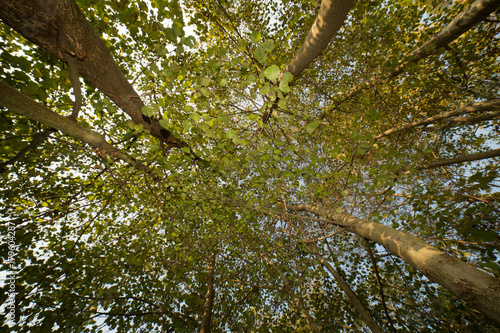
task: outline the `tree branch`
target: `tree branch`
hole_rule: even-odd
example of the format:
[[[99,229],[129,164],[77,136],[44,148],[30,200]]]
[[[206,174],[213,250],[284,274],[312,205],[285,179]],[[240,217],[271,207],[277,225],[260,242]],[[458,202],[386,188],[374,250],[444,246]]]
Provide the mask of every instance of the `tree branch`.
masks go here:
[[[73,90],[75,100],[73,104],[73,109],[72,113],[68,118],[73,121],[76,121],[82,104],[82,94],[78,71],[78,59],[66,52],[64,52],[64,57],[67,63]]]
[[[346,213],[339,214],[325,207],[303,204],[289,205],[288,209],[296,211],[305,211],[331,219],[335,225],[344,226],[347,230],[384,246],[388,251],[402,259],[425,275],[432,281],[438,283],[456,296],[460,298],[485,315],[500,324],[500,281],[495,277],[443,252],[414,236],[372,221],[361,219]]]
[[[109,143],[98,133],[83,127],[71,120],[52,111],[11,87],[0,81],[0,106],[5,107],[18,114],[39,122],[51,128],[53,128],[78,140],[85,142],[95,148],[105,151],[107,155],[113,158],[122,160],[131,164],[135,164],[136,160],[121,151]]]
[[[465,114],[482,111],[500,110],[500,100],[492,100],[494,101],[480,102],[469,105],[457,110],[447,112],[418,121],[410,123],[408,123],[398,127],[392,128],[374,137],[375,141],[383,137],[399,132],[421,126],[427,125],[436,122],[441,121],[445,121],[449,118]],[[455,121],[453,119],[449,121]]]

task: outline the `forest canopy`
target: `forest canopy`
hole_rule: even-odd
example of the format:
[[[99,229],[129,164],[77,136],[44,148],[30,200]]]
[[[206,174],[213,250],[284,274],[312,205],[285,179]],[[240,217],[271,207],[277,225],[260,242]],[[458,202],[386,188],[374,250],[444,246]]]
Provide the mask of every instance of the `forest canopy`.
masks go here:
[[[500,329],[500,200],[499,183],[500,129],[500,0],[359,0],[235,0],[109,0],[0,0],[0,229],[3,288],[0,310],[5,315],[2,330],[17,332],[495,332]]]

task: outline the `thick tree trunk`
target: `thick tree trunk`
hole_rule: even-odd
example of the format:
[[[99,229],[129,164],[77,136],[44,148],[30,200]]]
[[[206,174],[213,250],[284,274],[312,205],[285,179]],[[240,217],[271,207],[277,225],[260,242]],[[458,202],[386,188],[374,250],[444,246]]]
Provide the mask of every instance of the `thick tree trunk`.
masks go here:
[[[120,159],[128,163],[134,164],[136,161],[131,157],[121,152],[115,147],[106,141],[103,136],[98,133],[79,125],[75,122],[50,110],[41,104],[38,103],[29,97],[19,92],[2,82],[0,82],[0,106],[8,108],[11,111],[28,118],[39,122],[49,127],[60,131],[65,134],[70,136],[75,139],[80,140],[94,147],[105,151],[110,157]]]
[[[447,112],[422,120],[411,123],[405,124],[399,127],[392,128],[374,137],[376,140],[389,135],[417,127],[427,125],[435,122],[444,121],[448,118],[457,117],[455,116],[466,114],[482,111],[500,110],[500,100],[494,100],[492,101],[480,102],[469,105],[457,110]],[[450,119],[450,123],[454,121],[453,119]],[[489,121],[489,118],[485,119]]]
[[[284,72],[289,71],[295,78],[326,48],[331,40],[343,24],[348,12],[352,6],[354,0],[322,0],[319,13],[303,44],[286,68]]]
[[[432,281],[439,284],[494,321],[500,324],[500,280],[466,263],[439,250],[416,237],[372,221],[360,219],[346,213],[338,214],[326,208],[304,204],[287,206],[288,210],[305,211],[330,219],[333,224],[341,226],[347,230],[367,239],[374,241],[388,249],[391,253],[398,256],[425,275]]]
[[[500,5],[500,0],[477,0],[458,16],[449,24],[434,35],[426,42],[421,46],[410,53],[404,58],[392,72],[382,75],[378,75],[354,87],[350,90],[335,97],[339,101],[349,99],[353,97],[365,89],[382,83],[399,75],[407,68],[408,64],[415,63],[433,53],[438,49],[446,46],[467,31],[483,20],[487,16],[496,10]],[[337,106],[335,105],[328,110],[329,113]]]
[[[162,128],[157,120],[143,116],[141,109],[144,104],[115,61],[111,53],[104,42],[90,25],[75,1],[71,0],[1,0],[0,5],[0,17],[3,21],[30,41],[36,44],[62,61],[66,61],[63,53],[68,53],[79,59],[78,64],[79,73],[91,84],[103,93],[134,120],[137,124],[141,124],[154,136],[166,142],[168,146],[186,146],[183,142],[177,139],[167,130]]]
[[[362,319],[372,332],[382,332],[378,325],[364,305],[346,282],[337,270],[333,268],[329,262],[327,261],[319,254],[317,245],[315,243],[311,243],[310,248],[311,246],[310,252],[314,254],[318,261],[333,275],[340,287],[344,292],[354,308],[358,313]]]
[[[214,281],[215,270],[216,258],[216,254],[215,249],[211,256],[208,271],[207,291],[205,299],[204,308],[203,318],[201,326],[200,325],[199,333],[210,333],[211,329],[211,321],[213,305],[214,300],[215,296]]]

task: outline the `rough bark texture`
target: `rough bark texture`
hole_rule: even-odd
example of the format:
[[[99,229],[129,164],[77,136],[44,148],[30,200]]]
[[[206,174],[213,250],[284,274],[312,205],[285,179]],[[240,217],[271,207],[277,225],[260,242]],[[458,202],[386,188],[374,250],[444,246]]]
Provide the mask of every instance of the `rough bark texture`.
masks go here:
[[[370,79],[363,82],[337,97],[338,101],[349,99],[353,97],[365,89],[379,84],[397,76],[403,72],[410,63],[415,63],[433,53],[438,49],[446,46],[467,31],[483,20],[487,16],[496,10],[500,5],[500,1],[496,0],[477,0],[462,13],[458,16],[449,24],[434,35],[420,47],[414,50],[403,59],[393,71],[387,74],[382,75],[378,75]],[[329,113],[337,106],[335,105],[328,110]]]
[[[120,159],[128,163],[135,163],[136,161],[129,156],[121,152],[115,147],[106,141],[103,136],[98,133],[83,127],[71,120],[50,110],[41,104],[38,103],[29,97],[19,92],[2,82],[0,82],[0,106],[8,108],[9,110],[18,114],[39,122],[49,127],[62,132],[70,136],[75,139],[80,140],[94,147],[105,151],[111,157]]]
[[[386,131],[374,137],[374,139],[379,139],[386,136],[399,132],[413,128],[430,124],[435,122],[442,121],[448,118],[455,117],[459,115],[467,114],[475,112],[483,111],[500,110],[500,100],[495,100],[493,101],[481,102],[468,105],[460,109],[448,112],[443,113],[423,120],[405,124],[399,127],[393,128]],[[491,117],[487,117],[483,120],[489,120]],[[452,118],[450,121],[451,122],[455,121]]]
[[[215,267],[216,261],[216,252],[214,251],[211,255],[210,263],[208,268],[208,272],[207,291],[205,299],[203,317],[202,323],[200,327],[199,333],[210,333],[211,329],[211,319],[212,315],[213,303],[215,295],[214,282]]]
[[[104,42],[90,25],[83,13],[74,0],[1,0],[0,5],[0,17],[3,21],[30,41],[36,44],[62,61],[66,61],[64,56],[65,52],[78,58],[78,70],[87,82],[96,87],[134,120],[137,124],[141,124],[155,136],[165,142],[170,146],[187,146],[168,131],[160,126],[157,120],[143,116],[141,108],[144,104],[115,61],[112,55]]]
[[[382,332],[378,325],[364,305],[340,274],[336,269],[332,267],[328,261],[327,261],[319,254],[317,245],[315,243],[311,243],[311,253],[313,253],[319,262],[333,275],[340,287],[344,292],[354,308],[358,313],[367,326],[370,328],[371,332]]]
[[[432,281],[439,284],[494,321],[500,324],[500,280],[428,244],[416,237],[372,221],[360,219],[345,213],[339,214],[323,207],[304,204],[288,206],[288,210],[305,211],[330,219],[332,223],[343,227],[347,230],[367,239],[374,241],[388,249],[391,253],[398,256],[425,275]]]
[[[312,27],[308,33],[305,41],[285,70],[289,72],[295,77],[299,75],[328,45],[330,41],[341,27],[354,0],[323,0],[321,3],[320,11]]]

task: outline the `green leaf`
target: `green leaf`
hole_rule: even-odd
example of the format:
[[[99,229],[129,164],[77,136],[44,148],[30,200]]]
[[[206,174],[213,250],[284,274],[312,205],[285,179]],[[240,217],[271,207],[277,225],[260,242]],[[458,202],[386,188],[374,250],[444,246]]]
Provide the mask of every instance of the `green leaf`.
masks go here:
[[[371,103],[369,96],[364,96],[360,99],[360,103],[365,106],[369,106]]]
[[[182,124],[183,128],[187,130],[191,129],[193,125],[188,119],[187,119],[183,121]]]
[[[275,45],[273,40],[272,39],[268,39],[262,44],[262,48],[268,53],[272,51],[274,49]]]
[[[176,55],[180,57],[184,52],[184,48],[182,44],[178,44],[177,48],[176,49]]]
[[[475,228],[470,228],[467,230],[467,234],[469,234],[472,239],[482,242],[492,242],[499,238],[498,234],[493,231]]]
[[[172,72],[176,73],[180,70],[179,66],[175,63],[171,63],[169,67]]]
[[[267,79],[272,81],[278,78],[281,72],[278,66],[276,65],[270,65],[264,72],[264,74]]]
[[[253,44],[254,43],[258,43],[261,39],[262,36],[260,32],[255,32],[257,31],[253,32],[252,33],[250,37],[250,38]]]
[[[290,89],[287,82],[282,80],[283,81],[280,81],[279,87],[280,91],[283,91],[281,92],[286,93],[290,92]]]
[[[173,30],[175,35],[179,37],[183,36],[184,32],[182,23],[178,22],[174,22],[172,25],[172,30]]]
[[[143,106],[141,109],[142,113],[147,117],[152,117],[154,113],[153,109],[147,106]]]
[[[280,99],[278,103],[278,107],[284,110],[286,109],[286,104],[287,104],[286,100],[282,99]]]
[[[255,82],[256,78],[254,74],[250,74],[247,78],[247,83],[250,83],[248,84]]]
[[[239,39],[236,43],[235,48],[236,46],[236,49],[240,52],[245,52],[246,50],[246,44],[244,40],[243,39]]]
[[[211,79],[207,77],[205,77],[201,79],[200,84],[203,86],[207,86],[211,83]]]
[[[162,127],[167,128],[168,128],[169,124],[169,123],[168,119],[164,119],[164,118],[160,120],[159,119],[159,123]]]
[[[308,134],[311,134],[317,129],[321,122],[320,120],[314,120],[307,125],[306,125],[305,129]]]
[[[197,126],[202,130],[205,132],[209,130],[210,128],[211,127],[207,124],[203,123],[199,123]]]
[[[270,87],[269,83],[267,83],[262,87],[261,86],[260,91],[261,95],[265,95],[269,92],[270,88]]]
[[[196,113],[192,113],[189,117],[190,118],[194,121],[197,122],[201,119],[201,115],[199,113],[195,112]]]
[[[292,81],[293,80],[293,76],[290,72],[286,71],[288,72],[284,72],[283,76],[281,77],[281,81],[284,82],[288,83]]]
[[[254,50],[254,54],[257,59],[260,63],[264,63],[268,58],[267,54],[263,48],[261,47],[259,47]]]
[[[219,85],[222,87],[226,86],[228,82],[228,80],[224,78],[225,79],[222,79],[219,81]]]
[[[186,105],[184,108],[184,110],[188,113],[193,113],[194,111],[194,107],[193,107],[190,105]]]
[[[206,97],[208,97],[210,95],[209,90],[205,87],[204,87],[200,89],[201,94]]]
[[[236,136],[236,132],[235,134],[234,130],[229,129],[228,131],[227,129],[226,136],[226,137],[230,139],[235,137]]]

